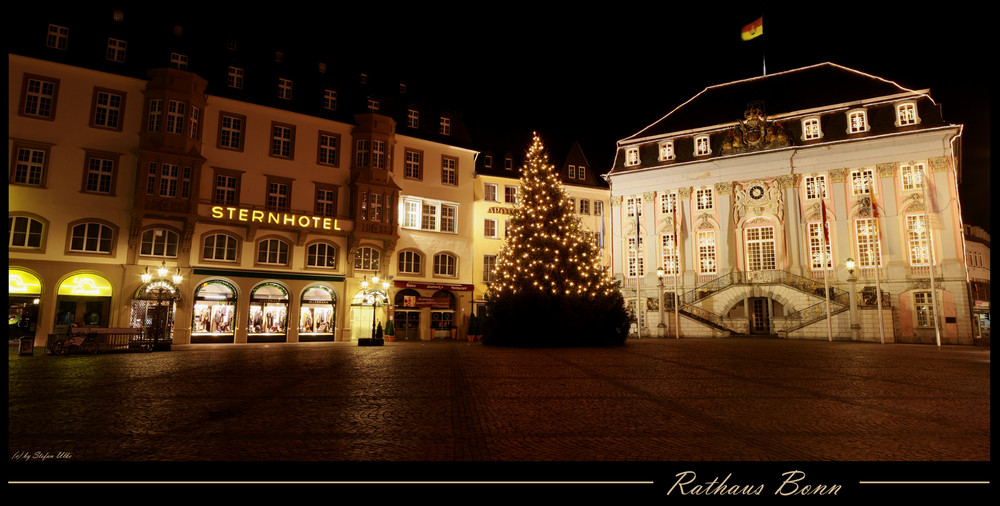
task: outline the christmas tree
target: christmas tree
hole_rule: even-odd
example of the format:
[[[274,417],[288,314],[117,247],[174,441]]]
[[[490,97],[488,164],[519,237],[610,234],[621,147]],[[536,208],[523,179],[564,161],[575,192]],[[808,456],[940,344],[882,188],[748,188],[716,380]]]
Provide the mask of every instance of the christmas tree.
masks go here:
[[[483,340],[485,344],[558,345],[622,344],[627,334],[628,318],[620,292],[601,265],[599,249],[589,238],[575,214],[572,202],[564,191],[540,138],[536,132],[522,168],[518,201],[507,229],[507,239],[498,256],[492,283],[487,294],[487,316]]]

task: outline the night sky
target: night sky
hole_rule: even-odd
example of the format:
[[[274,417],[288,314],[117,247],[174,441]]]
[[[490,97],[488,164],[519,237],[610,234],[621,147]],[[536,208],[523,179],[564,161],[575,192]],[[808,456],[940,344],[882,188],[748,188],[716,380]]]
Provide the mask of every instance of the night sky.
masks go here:
[[[434,92],[440,100],[463,112],[474,141],[485,148],[492,140],[526,148],[535,129],[549,146],[566,146],[578,140],[595,171],[603,173],[611,168],[617,141],[641,130],[708,86],[763,75],[796,68],[828,61],[891,80],[909,89],[927,89],[942,107],[945,121],[964,125],[961,193],[964,221],[989,230],[989,99],[986,69],[995,59],[986,29],[987,17],[982,9],[962,0],[939,5],[891,2],[825,2],[822,8],[799,2],[600,2],[557,9],[543,2],[417,3],[351,7],[343,4],[285,4],[275,9],[227,9],[216,15],[229,23],[236,22],[260,37],[286,38],[333,48],[340,63],[363,68],[373,76],[383,72],[403,76],[415,93]],[[741,27],[764,15],[764,35],[750,41],[740,40]],[[179,7],[205,18],[204,5]]]
[[[573,9],[536,8],[514,3],[459,4],[460,9],[398,11],[357,18],[381,26],[379,33],[315,29],[322,40],[357,48],[344,54],[368,65],[373,61],[409,76],[413,86],[432,89],[463,111],[475,140],[495,138],[529,145],[531,131],[538,130],[547,144],[566,145],[579,140],[592,166],[599,172],[610,170],[617,141],[643,129],[706,87],[764,74],[777,72],[828,61],[894,81],[909,89],[929,89],[948,122],[964,124],[963,147],[962,209],[965,222],[989,229],[989,95],[985,68],[996,56],[988,53],[986,15],[962,2],[948,2],[946,11],[927,7],[871,6],[881,2],[839,2],[825,10],[802,10],[802,2],[681,3],[665,2],[632,5],[626,2],[598,2],[589,8],[575,3]],[[748,42],[740,39],[741,28],[764,14],[764,35]],[[319,27],[326,22],[321,16],[312,20]],[[340,28],[341,24],[332,20],[327,26]]]

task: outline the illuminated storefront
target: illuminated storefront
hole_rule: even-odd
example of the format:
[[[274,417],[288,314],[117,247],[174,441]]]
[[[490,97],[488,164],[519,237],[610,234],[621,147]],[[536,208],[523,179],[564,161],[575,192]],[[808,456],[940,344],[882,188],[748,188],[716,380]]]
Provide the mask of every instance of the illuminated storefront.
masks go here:
[[[198,286],[194,294],[193,317],[191,332],[191,343],[203,343],[234,342],[235,328],[235,309],[238,296],[235,288],[230,283],[220,280],[210,280],[202,283]]]
[[[276,283],[268,282],[259,285],[252,290],[251,294],[248,325],[248,342],[284,342],[286,338],[288,319],[288,292],[284,287]]]
[[[309,288],[302,295],[299,313],[298,329],[300,341],[330,341],[335,339],[336,305],[336,297],[333,290],[324,286],[317,285]]]
[[[59,327],[74,324],[87,327],[108,327],[113,289],[110,281],[98,274],[92,273],[74,273],[64,278],[58,286],[56,304],[56,312],[54,326]]]
[[[8,320],[9,326],[8,339],[12,341],[24,337],[34,337],[37,328],[38,318],[40,313],[41,293],[41,282],[35,274],[21,269],[9,269],[9,315]]]

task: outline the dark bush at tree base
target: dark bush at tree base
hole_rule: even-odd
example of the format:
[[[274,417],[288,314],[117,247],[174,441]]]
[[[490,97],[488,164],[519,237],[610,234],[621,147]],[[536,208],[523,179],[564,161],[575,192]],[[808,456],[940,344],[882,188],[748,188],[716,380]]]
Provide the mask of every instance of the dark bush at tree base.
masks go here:
[[[603,346],[624,344],[628,333],[630,321],[620,293],[616,292],[606,296],[591,298],[561,295],[557,296],[534,293],[518,293],[487,301],[487,316],[481,321],[483,334],[482,343],[489,345],[526,346]]]

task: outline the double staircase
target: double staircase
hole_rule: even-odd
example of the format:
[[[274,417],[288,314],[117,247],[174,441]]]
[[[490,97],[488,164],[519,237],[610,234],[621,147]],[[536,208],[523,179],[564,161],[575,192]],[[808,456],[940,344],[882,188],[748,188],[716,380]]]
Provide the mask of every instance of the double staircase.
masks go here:
[[[763,270],[749,272],[731,271],[678,296],[679,307],[678,312],[707,326],[740,335],[745,330],[732,328],[723,316],[705,309],[698,303],[736,287],[767,285],[781,285],[789,287],[808,296],[814,303],[786,316],[784,326],[775,330],[779,332],[790,332],[827,318],[827,303],[824,283],[782,270]],[[846,291],[830,287],[829,291],[830,295],[830,316],[849,310],[849,295]]]

